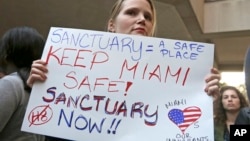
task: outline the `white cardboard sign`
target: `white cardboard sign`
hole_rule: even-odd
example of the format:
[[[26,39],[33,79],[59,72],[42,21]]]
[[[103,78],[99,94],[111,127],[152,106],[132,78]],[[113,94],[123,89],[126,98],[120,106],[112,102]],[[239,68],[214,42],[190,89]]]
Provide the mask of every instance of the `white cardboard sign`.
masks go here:
[[[89,140],[96,141],[100,140],[111,141],[136,141],[141,140],[146,141],[199,140],[213,140],[213,111],[212,98],[204,92],[205,84],[205,76],[209,73],[213,63],[214,45],[205,43],[130,35],[111,33],[96,31],[69,28],[51,27],[43,53],[42,60],[47,61],[49,71],[47,75],[48,79],[43,83],[38,82],[34,84],[23,123],[22,130],[24,131],[69,139],[83,141]]]

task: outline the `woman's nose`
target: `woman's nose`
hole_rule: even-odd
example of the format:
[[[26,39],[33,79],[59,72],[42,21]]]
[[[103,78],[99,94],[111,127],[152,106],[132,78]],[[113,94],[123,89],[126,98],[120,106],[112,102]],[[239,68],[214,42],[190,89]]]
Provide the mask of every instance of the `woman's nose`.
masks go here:
[[[143,24],[145,24],[145,18],[144,14],[140,14],[139,13],[137,22]]]

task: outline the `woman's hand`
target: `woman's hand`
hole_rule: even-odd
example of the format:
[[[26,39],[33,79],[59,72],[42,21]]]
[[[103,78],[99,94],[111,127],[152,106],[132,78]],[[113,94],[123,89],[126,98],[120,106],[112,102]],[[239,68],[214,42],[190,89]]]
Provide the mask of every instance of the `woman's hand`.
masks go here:
[[[220,73],[216,68],[212,68],[210,72],[211,72],[210,74],[206,76],[205,80],[206,84],[205,91],[208,95],[213,96],[215,98],[219,96],[219,82],[221,78],[221,74]]]
[[[48,71],[46,64],[47,63],[41,60],[37,60],[32,62],[34,63],[32,64],[30,74],[28,79],[27,80],[27,85],[31,87],[32,87],[35,81],[45,81],[47,78],[46,74]]]

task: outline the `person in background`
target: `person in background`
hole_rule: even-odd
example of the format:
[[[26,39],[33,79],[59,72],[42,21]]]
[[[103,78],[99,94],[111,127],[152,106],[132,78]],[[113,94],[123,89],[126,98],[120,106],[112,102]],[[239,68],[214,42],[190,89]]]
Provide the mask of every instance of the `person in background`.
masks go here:
[[[26,109],[28,102],[31,90],[31,88],[27,86],[26,82],[30,72],[32,63],[35,60],[40,58],[45,44],[45,41],[41,34],[39,34],[37,30],[33,28],[23,26],[25,27],[17,27],[10,29],[3,35],[2,40],[0,46],[0,65],[6,75],[0,79],[0,136],[0,141],[44,141],[45,137],[42,135],[35,134],[21,131],[21,128]]]
[[[245,77],[245,83],[248,99],[249,101],[250,99],[250,80],[249,82],[250,78],[250,47],[249,47],[245,55],[244,69]],[[246,108],[242,108],[239,113],[236,119],[235,124],[236,125],[250,125],[250,107],[244,107]]]
[[[4,70],[0,65],[0,79],[5,76],[5,74]],[[1,45],[1,41],[0,39],[0,43]]]
[[[0,70],[0,79],[5,76],[5,73],[1,71],[1,68]]]
[[[214,101],[215,106],[214,113],[214,121],[215,141],[229,141],[230,139],[230,125],[236,124],[235,123],[236,118],[239,113],[240,109],[244,107],[247,107],[249,103],[248,103],[246,98],[236,87],[232,86],[222,86],[220,90],[220,96]]]
[[[155,7],[152,0],[117,0],[112,9],[111,10],[110,18],[108,20],[107,27],[107,31],[109,32],[127,34],[143,36],[154,36],[155,32],[156,24],[156,12]],[[31,72],[29,77],[27,83],[31,88],[35,81],[40,81],[44,82],[47,78],[46,74],[48,71],[45,61],[39,59],[33,62]],[[219,72],[215,67],[210,70],[211,73],[207,75],[205,79],[206,85],[204,89],[208,95],[219,95],[219,83],[221,76]]]
[[[5,73],[2,67],[0,65],[0,79],[5,76]],[[0,44],[1,44],[1,43],[0,42]]]

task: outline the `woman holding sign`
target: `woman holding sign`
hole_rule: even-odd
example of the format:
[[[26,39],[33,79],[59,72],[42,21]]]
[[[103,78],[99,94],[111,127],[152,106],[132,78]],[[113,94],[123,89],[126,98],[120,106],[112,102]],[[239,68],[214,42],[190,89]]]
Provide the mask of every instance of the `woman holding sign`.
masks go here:
[[[113,7],[111,13],[110,18],[108,22],[108,26],[107,30],[110,32],[128,34],[146,36],[153,36],[155,31],[156,23],[156,13],[155,8],[152,1],[150,0],[117,0],[117,1]],[[46,62],[42,60],[37,60],[33,62],[32,69],[30,75],[30,76],[27,82],[29,86],[33,85],[34,81],[45,81],[47,77],[46,78],[46,74],[48,71],[46,66]],[[221,76],[219,72],[216,68],[212,68],[211,73],[206,76],[205,80],[206,84],[204,91],[208,93],[206,94],[214,96],[219,94],[219,83]]]
[[[156,23],[156,13],[155,8],[152,1],[150,0],[117,0],[111,11],[111,14],[108,23],[107,29],[109,32],[127,34],[146,36],[153,36],[155,31]],[[46,74],[48,70],[46,66],[46,62],[42,60],[37,60],[33,62],[32,68],[29,79],[28,78],[27,84],[32,87],[33,83],[36,81],[45,81],[47,78]],[[212,70],[211,68],[211,73],[206,76],[205,80],[206,84],[205,89],[208,95],[215,95],[219,94],[219,81],[221,76],[220,75],[219,71],[217,69],[213,68]]]

